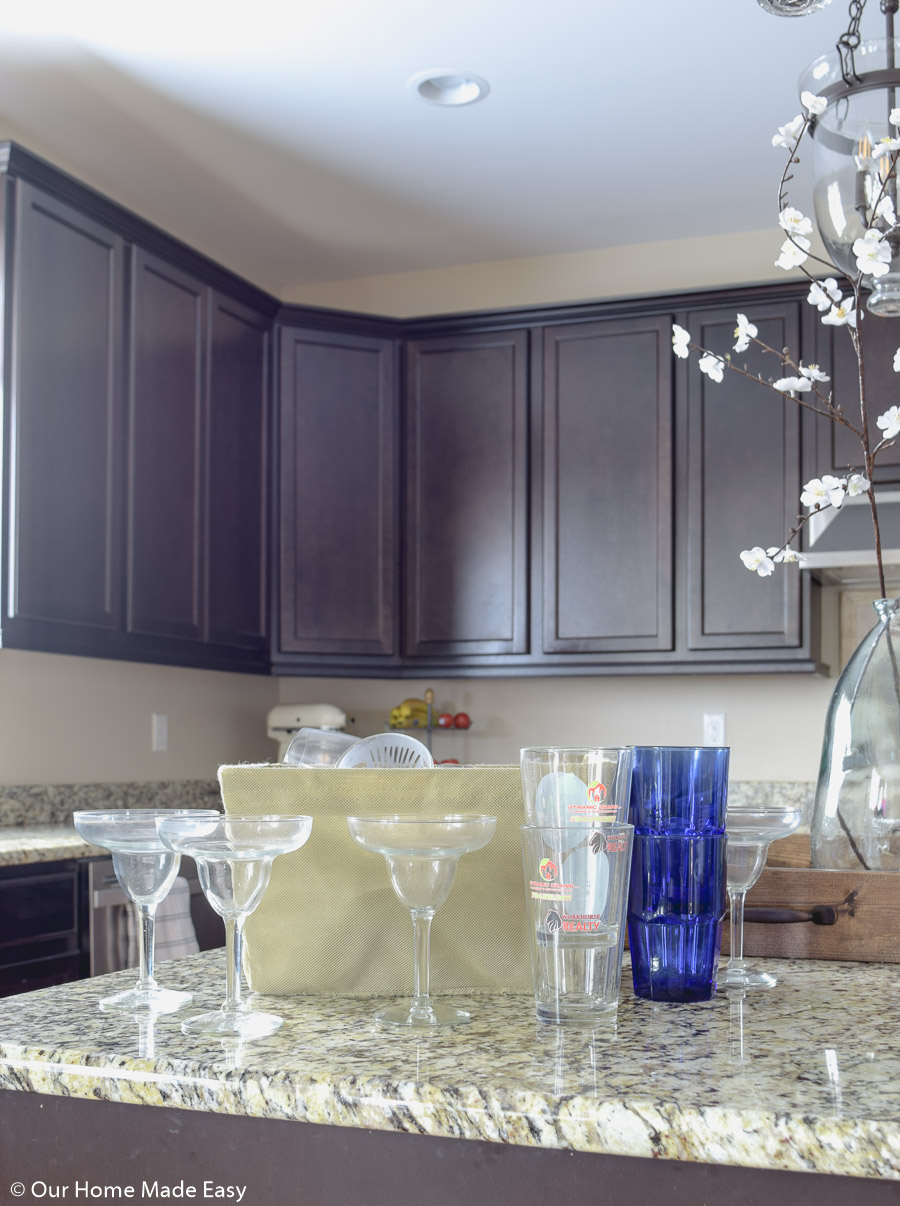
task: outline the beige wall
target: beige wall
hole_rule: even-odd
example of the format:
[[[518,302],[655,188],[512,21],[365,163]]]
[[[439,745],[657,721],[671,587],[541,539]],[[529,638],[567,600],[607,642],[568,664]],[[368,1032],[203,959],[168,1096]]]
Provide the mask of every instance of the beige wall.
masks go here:
[[[410,680],[401,683],[355,679],[283,679],[280,684],[280,703],[336,703],[355,719],[350,729],[362,735],[382,730],[391,707],[407,696],[421,697],[428,686],[435,690],[438,709],[469,712],[473,725],[467,734],[435,734],[433,748],[435,758],[456,758],[465,762],[517,762],[520,746],[532,744],[703,744],[703,712],[726,713],[726,743],[732,747],[731,770],[734,779],[812,781],[817,775],[825,715],[834,681],[820,676],[744,675],[631,678],[598,677],[489,680]]]
[[[823,677],[767,675],[427,680],[387,680],[263,677],[4,650],[0,652],[0,783],[39,784],[193,779],[213,777],[220,762],[273,760],[277,747],[265,734],[266,713],[276,703],[336,703],[355,719],[351,730],[363,734],[382,730],[391,706],[432,686],[440,709],[469,712],[474,725],[468,734],[435,735],[435,756],[474,762],[514,762],[525,744],[587,744],[701,743],[703,712],[724,712],[735,778],[809,780],[816,777],[824,717],[834,680]],[[169,751],[151,752],[151,712],[166,712],[169,722]]]
[[[220,762],[269,759],[273,744],[266,736],[266,715],[277,700],[277,684],[269,677],[146,665],[3,649],[0,653],[0,782],[6,785],[173,780],[213,777]],[[165,752],[151,752],[151,713],[159,711],[168,715],[169,749]]]

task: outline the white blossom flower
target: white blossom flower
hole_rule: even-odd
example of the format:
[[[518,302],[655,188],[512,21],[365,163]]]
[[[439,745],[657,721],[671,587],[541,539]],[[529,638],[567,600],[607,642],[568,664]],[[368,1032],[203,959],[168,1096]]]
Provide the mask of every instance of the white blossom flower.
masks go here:
[[[672,344],[675,355],[681,358],[688,358],[689,354],[690,333],[685,329],[677,324],[673,324]]]
[[[817,478],[812,479],[804,485],[800,500],[801,504],[815,510],[830,506],[838,508],[842,505],[847,484],[846,479],[840,479],[831,475],[824,475],[821,479]]]
[[[892,197],[886,193],[878,202],[875,209],[875,217],[883,219],[886,224],[891,227],[897,224],[897,217]]]
[[[839,326],[845,325],[856,326],[857,318],[855,309],[852,308],[852,303],[851,298],[832,307],[828,314],[823,315],[821,320],[823,324]]]
[[[782,244],[780,256],[775,262],[775,266],[785,269],[789,269],[800,265],[807,259],[811,241],[801,236],[796,236],[787,240]]]
[[[822,312],[829,310],[832,306],[841,302],[842,294],[835,279],[830,277],[821,282],[812,282],[807,299],[808,303],[815,306]]]
[[[883,439],[889,440],[894,438],[900,434],[900,406],[894,405],[876,419],[876,423],[883,433]]]
[[[896,372],[900,372],[900,348],[898,348],[894,355],[893,366],[893,370]]]
[[[736,342],[734,345],[734,351],[739,352],[743,352],[749,347],[751,342],[758,334],[758,328],[747,319],[746,315],[738,312],[737,317],[737,325],[734,331]]]
[[[806,555],[797,552],[789,546],[780,549],[773,547],[766,550],[767,556],[777,563],[792,563],[803,564],[807,559]]]
[[[711,353],[707,353],[698,361],[699,369],[714,381],[719,383],[723,381],[725,363],[721,358]]]
[[[809,392],[812,388],[812,381],[806,377],[788,377],[783,379],[773,382],[773,387],[777,390],[788,393],[792,396],[796,393]]]
[[[870,488],[870,482],[861,474],[852,474],[847,481],[847,496],[854,497],[864,493]]]
[[[856,258],[858,271],[864,275],[880,276],[889,272],[892,255],[890,245],[880,232],[869,230],[864,237],[856,239],[852,246],[853,253]]]
[[[899,149],[900,149],[900,138],[895,138],[885,137],[876,142],[872,150],[872,155],[873,159],[877,159],[886,154],[890,154]]]
[[[807,90],[801,93],[801,102],[810,114],[817,116],[825,112],[827,105],[827,100],[825,97],[816,95]]]
[[[751,549],[742,551],[740,557],[745,567],[750,571],[754,571],[761,577],[770,576],[774,570],[774,562],[764,549],[759,546],[755,546]]]
[[[816,363],[804,367],[801,362],[799,369],[801,374],[812,382],[826,382],[830,380],[829,376],[821,371]]]
[[[779,225],[786,231],[791,234],[804,236],[811,233],[813,228],[811,220],[795,208],[787,206],[779,213]]]
[[[804,126],[804,119],[802,115],[798,115],[788,123],[778,129],[778,133],[771,138],[773,146],[791,149],[800,137]]]

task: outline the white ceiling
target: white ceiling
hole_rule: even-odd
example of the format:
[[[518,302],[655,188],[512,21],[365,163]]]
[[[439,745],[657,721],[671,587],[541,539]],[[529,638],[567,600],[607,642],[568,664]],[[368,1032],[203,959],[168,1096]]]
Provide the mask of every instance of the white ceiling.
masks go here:
[[[785,19],[766,14],[754,0],[332,0],[154,0],[153,4],[103,0],[29,0],[0,12],[0,120],[39,152],[277,294],[306,283],[774,227],[781,154],[769,144],[775,128],[799,112],[795,79],[811,59],[831,49],[848,19],[844,0],[806,18]],[[457,68],[486,76],[492,91],[484,101],[460,109],[429,106],[406,89],[407,79],[429,68]],[[863,32],[881,34],[879,7],[871,0]],[[799,180],[791,199],[800,209],[812,209]]]

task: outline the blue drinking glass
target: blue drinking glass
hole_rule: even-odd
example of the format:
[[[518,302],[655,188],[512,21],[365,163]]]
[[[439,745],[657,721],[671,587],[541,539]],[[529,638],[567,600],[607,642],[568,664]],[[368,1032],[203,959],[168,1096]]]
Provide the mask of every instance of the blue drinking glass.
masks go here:
[[[724,833],[730,749],[726,747],[648,747],[634,747],[629,819],[639,833],[666,835],[711,835]]]
[[[635,834],[634,838],[627,923],[635,995],[656,1001],[698,1002],[708,1000],[714,995],[724,915],[726,910],[726,837],[723,833],[703,836]]]

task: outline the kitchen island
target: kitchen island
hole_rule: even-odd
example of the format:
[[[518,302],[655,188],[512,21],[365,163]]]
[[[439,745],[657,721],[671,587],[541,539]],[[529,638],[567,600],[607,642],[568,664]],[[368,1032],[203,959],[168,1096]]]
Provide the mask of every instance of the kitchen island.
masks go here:
[[[181,1017],[222,1001],[225,957],[219,950],[159,965],[165,986],[192,989],[196,1001],[183,1012],[146,1021],[97,1010],[97,997],[134,981],[133,971],[0,1000],[0,1201],[32,1200],[68,1186],[67,1199],[109,1196],[130,1185],[134,1196],[213,1197],[241,1183],[249,1204],[516,1202],[555,1198],[641,1202],[663,1193],[668,1202],[875,1203],[900,1200],[900,1008],[896,965],[760,960],[780,978],[775,989],[688,1006],[654,1004],[633,998],[626,968],[618,1018],[590,1032],[539,1025],[528,996],[470,997],[473,1023],[421,1039],[375,1026],[371,1000],[261,997],[258,1004],[285,1016],[285,1026],[272,1037],[239,1045],[181,1035]]]

